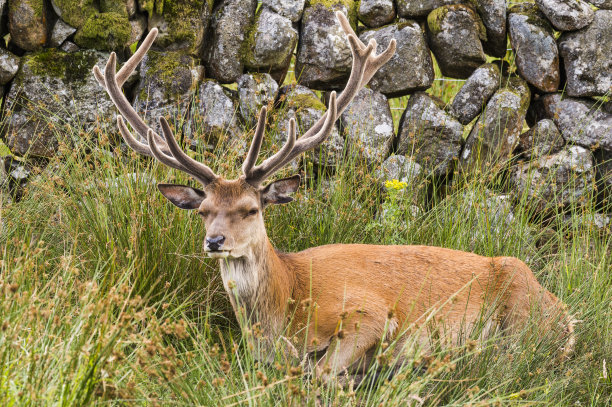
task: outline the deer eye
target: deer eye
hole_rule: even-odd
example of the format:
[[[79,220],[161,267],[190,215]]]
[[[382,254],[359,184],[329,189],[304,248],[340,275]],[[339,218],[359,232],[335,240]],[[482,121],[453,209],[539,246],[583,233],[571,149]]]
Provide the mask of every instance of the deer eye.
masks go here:
[[[201,217],[205,218],[209,216],[207,215],[210,214],[206,211],[199,211],[198,213]]]
[[[257,214],[258,213],[258,209],[252,209],[248,211],[247,216],[253,216]]]

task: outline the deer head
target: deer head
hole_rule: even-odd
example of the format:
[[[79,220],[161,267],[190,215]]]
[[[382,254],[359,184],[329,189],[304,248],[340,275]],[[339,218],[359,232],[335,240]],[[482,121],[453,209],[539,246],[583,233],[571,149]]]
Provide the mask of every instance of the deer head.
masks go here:
[[[107,91],[120,113],[117,119],[118,128],[128,146],[138,153],[153,157],[171,167],[187,173],[202,184],[202,189],[182,185],[158,184],[159,190],[168,200],[181,209],[196,210],[205,220],[206,234],[204,249],[212,258],[240,258],[260,244],[266,236],[263,218],[263,209],[270,204],[283,204],[292,201],[290,194],[298,189],[300,182],[299,175],[279,180],[263,185],[266,179],[304,152],[314,148],[323,142],[330,133],[337,119],[361,88],[367,84],[376,71],[392,57],[395,51],[395,40],[391,41],[386,50],[378,56],[374,52],[377,46],[375,40],[371,39],[367,46],[360,41],[343,13],[337,12],[337,17],[348,38],[353,57],[352,70],[345,88],[337,99],[335,91],[331,93],[327,112],[298,139],[296,139],[295,120],[289,121],[287,141],[277,153],[256,165],[266,126],[266,107],[261,109],[254,137],[242,168],[243,175],[234,180],[226,180],[215,174],[212,169],[188,156],[179,146],[168,123],[163,117],[159,118],[163,137],[157,134],[140,118],[122,92],[121,87],[140,62],[156,38],[157,28],[152,29],[139,48],[120,70],[116,73],[116,54],[111,53],[103,74],[98,67],[94,67],[93,72],[97,80]],[[135,138],[124,122],[124,117],[131,126],[146,143]]]

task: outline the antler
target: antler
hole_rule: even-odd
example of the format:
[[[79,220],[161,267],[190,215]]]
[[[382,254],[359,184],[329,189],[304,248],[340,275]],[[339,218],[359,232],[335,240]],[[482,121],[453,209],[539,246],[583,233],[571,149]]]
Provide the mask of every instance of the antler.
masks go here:
[[[106,89],[113,102],[121,114],[117,118],[117,125],[126,143],[131,148],[137,153],[153,157],[171,167],[187,173],[205,185],[215,180],[217,176],[208,166],[195,160],[182,151],[175,139],[169,125],[163,117],[159,118],[164,136],[164,140],[148,126],[144,122],[133,108],[123,93],[121,88],[143,58],[155,40],[158,30],[154,27],[149,33],[139,48],[116,74],[116,55],[113,51],[110,55],[103,74],[96,65],[93,69],[94,75],[102,87]],[[148,141],[148,145],[138,140],[133,136],[124,122],[123,116],[142,138]]]
[[[265,107],[261,109],[255,134],[247,156],[243,165],[243,172],[247,182],[254,186],[259,186],[265,179],[304,152],[314,148],[325,140],[331,132],[334,124],[338,117],[347,107],[361,88],[365,86],[376,72],[395,54],[396,42],[392,39],[386,50],[379,55],[373,53],[377,46],[376,40],[371,39],[367,46],[357,37],[344,14],[336,11],[336,16],[348,38],[353,58],[351,73],[345,88],[336,100],[336,92],[331,93],[327,112],[307,131],[299,139],[295,139],[295,121],[291,118],[289,125],[287,141],[278,152],[258,165],[254,166],[261,147],[264,131],[266,116],[266,111]]]

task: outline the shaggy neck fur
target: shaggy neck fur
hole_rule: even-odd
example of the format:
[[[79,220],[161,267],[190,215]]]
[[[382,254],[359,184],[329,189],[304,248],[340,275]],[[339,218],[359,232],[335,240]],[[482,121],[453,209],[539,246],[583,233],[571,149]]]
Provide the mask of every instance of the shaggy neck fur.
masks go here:
[[[220,259],[220,267],[223,282],[239,322],[260,323],[263,330],[270,334],[274,334],[282,325],[283,316],[294,284],[283,261],[279,257],[266,236],[250,249],[247,255],[239,258],[225,259]]]

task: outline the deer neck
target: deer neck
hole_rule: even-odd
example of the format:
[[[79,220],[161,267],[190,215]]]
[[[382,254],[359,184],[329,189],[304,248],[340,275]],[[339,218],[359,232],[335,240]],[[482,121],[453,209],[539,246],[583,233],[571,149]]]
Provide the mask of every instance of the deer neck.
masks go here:
[[[260,323],[264,329],[275,329],[280,327],[287,303],[293,289],[294,281],[290,275],[289,270],[280,258],[266,236],[262,241],[252,247],[245,256],[239,258],[225,259],[220,259],[220,266],[223,283],[231,302],[239,322]]]

